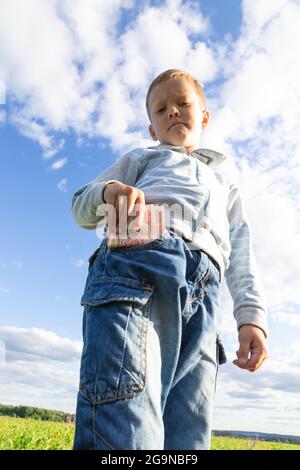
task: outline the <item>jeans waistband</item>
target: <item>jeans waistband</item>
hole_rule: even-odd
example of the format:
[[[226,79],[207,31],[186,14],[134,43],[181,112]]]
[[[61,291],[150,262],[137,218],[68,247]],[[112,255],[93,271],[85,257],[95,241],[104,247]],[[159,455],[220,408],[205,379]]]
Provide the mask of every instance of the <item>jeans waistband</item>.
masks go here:
[[[216,260],[203,250],[199,249],[199,251],[201,251],[206,254],[208,258],[217,269],[218,269],[219,275],[221,278],[221,272],[220,267]],[[99,249],[101,254],[107,249],[107,245],[108,241],[107,238],[104,237],[100,245]],[[169,232],[182,238],[185,242],[189,242],[190,241],[183,236],[177,234],[173,227],[170,227],[168,230]]]

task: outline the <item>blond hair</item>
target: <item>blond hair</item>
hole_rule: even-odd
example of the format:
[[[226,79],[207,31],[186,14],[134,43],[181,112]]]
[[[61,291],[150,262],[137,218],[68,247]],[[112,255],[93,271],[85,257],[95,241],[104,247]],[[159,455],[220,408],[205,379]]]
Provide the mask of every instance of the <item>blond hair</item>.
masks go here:
[[[146,98],[146,108],[149,119],[151,121],[150,111],[149,107],[149,103],[150,95],[153,89],[160,83],[179,76],[184,76],[194,87],[205,109],[206,108],[204,91],[203,86],[192,74],[181,69],[168,69],[157,76],[152,82],[149,87]]]

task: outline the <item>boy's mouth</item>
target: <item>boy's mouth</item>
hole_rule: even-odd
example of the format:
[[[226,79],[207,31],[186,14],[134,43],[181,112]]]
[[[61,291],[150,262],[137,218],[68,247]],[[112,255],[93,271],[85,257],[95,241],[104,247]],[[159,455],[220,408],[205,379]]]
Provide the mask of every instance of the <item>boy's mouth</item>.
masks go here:
[[[178,122],[171,124],[171,126],[167,129],[169,130],[173,127],[177,125],[184,125],[185,127],[185,124],[180,122]]]

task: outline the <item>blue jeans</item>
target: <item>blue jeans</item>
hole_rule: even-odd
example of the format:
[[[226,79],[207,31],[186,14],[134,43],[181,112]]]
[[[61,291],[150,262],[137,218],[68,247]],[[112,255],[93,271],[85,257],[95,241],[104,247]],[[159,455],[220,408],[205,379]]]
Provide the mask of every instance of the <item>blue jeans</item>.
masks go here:
[[[189,450],[210,449],[212,409],[219,365],[227,360],[220,338],[219,270],[207,254],[199,250],[191,250],[185,241],[172,230],[166,230],[160,237],[146,244],[132,247],[108,249],[105,237],[89,260],[89,271],[81,303],[84,307],[83,318],[83,347],[81,360],[79,389],[77,400],[75,440],[73,449],[118,450]]]

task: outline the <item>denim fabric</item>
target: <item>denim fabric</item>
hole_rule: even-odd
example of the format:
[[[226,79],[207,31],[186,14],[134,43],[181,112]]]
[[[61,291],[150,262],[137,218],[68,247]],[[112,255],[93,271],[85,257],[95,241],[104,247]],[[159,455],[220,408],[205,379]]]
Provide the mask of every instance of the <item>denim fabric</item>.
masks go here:
[[[220,337],[219,270],[204,251],[189,249],[187,243],[172,230],[166,230],[160,237],[146,244],[132,247],[108,249],[105,237],[89,261],[89,271],[81,303],[84,308],[83,317],[83,346],[80,371],[80,381],[77,402],[74,449],[114,450],[151,450],[210,449],[212,409],[219,365],[227,361]]]

